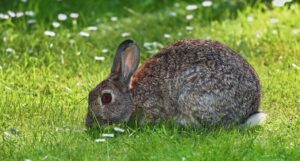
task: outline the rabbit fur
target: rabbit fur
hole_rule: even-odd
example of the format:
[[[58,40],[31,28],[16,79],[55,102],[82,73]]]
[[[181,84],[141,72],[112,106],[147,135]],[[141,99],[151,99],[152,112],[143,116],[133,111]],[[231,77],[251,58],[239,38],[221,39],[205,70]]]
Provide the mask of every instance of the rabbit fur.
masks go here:
[[[173,120],[182,125],[220,125],[241,124],[245,123],[250,116],[259,113],[259,109],[261,97],[261,89],[258,76],[253,68],[247,61],[234,51],[217,41],[207,40],[188,39],[179,41],[163,49],[139,67],[140,51],[136,43],[131,40],[126,40],[118,47],[110,75],[93,89],[89,94],[88,104],[89,104],[86,120],[86,124],[89,128],[95,121],[99,124],[126,122],[131,118],[137,117],[141,123],[149,122],[154,123],[169,120]]]

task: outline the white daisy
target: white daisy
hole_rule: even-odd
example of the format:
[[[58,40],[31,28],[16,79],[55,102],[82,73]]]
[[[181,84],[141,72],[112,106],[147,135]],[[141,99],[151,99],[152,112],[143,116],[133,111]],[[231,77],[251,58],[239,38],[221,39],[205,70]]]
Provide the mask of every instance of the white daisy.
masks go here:
[[[123,37],[127,37],[131,35],[129,32],[125,32],[120,35]]]
[[[104,61],[105,59],[105,57],[101,56],[96,56],[93,58],[97,61]]]
[[[273,5],[277,7],[281,7],[285,5],[285,3],[293,1],[291,0],[273,0],[272,2],[272,6]]]
[[[247,19],[248,22],[253,22],[254,19],[253,16],[248,16]]]
[[[67,15],[62,13],[61,13],[59,14],[58,15],[58,20],[63,21],[67,20]]]
[[[9,19],[9,16],[6,14],[0,13],[0,19]]]
[[[110,137],[110,138],[114,137],[114,134],[110,133],[106,133],[102,134],[102,137]]]
[[[57,34],[54,32],[49,30],[45,30],[47,31],[44,31],[44,34],[47,36],[53,37]]]
[[[186,10],[190,10],[189,11],[198,9],[198,6],[196,5],[188,5],[186,8]]]
[[[52,25],[55,29],[56,28],[60,27],[60,23],[55,21],[52,23]]]
[[[101,138],[97,138],[99,139],[95,139],[95,142],[99,143],[100,142],[106,142],[106,140]]]
[[[298,29],[294,29],[290,32],[294,35],[296,35],[300,33],[300,28]]]
[[[177,13],[175,12],[170,12],[169,15],[173,17],[176,17],[177,15]]]
[[[98,28],[95,26],[90,26],[89,25],[88,30],[92,31],[96,31]]]
[[[17,12],[16,15],[17,18],[24,16],[24,13],[22,12]]]
[[[103,50],[102,48],[102,53],[107,53],[108,51],[108,49],[104,48]]]
[[[186,30],[189,31],[193,30],[195,28],[192,26],[186,26]]]
[[[192,20],[194,16],[191,14],[190,14],[186,16],[187,21],[188,20]]]
[[[85,37],[89,37],[91,35],[87,32],[81,31],[79,34],[80,36]]]
[[[31,19],[27,20],[27,23],[30,24],[35,24],[36,22],[36,20],[34,19]]]
[[[11,48],[7,48],[5,51],[8,53],[15,53],[15,50]]]
[[[212,6],[213,2],[212,4],[212,1],[206,1],[208,0],[202,2],[202,4],[203,7],[208,7]]]
[[[272,18],[271,17],[270,22],[274,24],[279,22],[280,21],[276,18]]]
[[[113,21],[117,21],[118,19],[119,18],[114,16],[110,18],[112,22]]]
[[[114,129],[114,131],[123,133],[125,130],[121,128],[117,127],[112,128]]]
[[[33,11],[25,11],[25,15],[28,16],[33,17],[35,15]]]
[[[79,14],[77,13],[70,13],[70,17],[74,19],[77,19],[79,16]]]
[[[14,18],[16,16],[15,12],[9,10],[8,12],[7,10],[7,13],[10,17]]]
[[[171,35],[167,34],[164,34],[164,38],[169,39],[171,38]]]
[[[300,67],[297,65],[293,63],[292,62],[291,66],[296,69],[299,70],[300,70]]]

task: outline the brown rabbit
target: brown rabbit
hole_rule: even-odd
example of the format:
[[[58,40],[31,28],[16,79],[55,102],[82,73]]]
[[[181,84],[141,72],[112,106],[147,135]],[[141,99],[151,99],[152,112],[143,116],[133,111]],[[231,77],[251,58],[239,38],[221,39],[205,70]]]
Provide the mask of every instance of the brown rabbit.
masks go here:
[[[246,123],[251,126],[261,123],[265,119],[266,113],[258,112],[261,98],[261,91],[258,77],[253,68],[242,57],[232,50],[216,41],[206,40],[183,40],[163,49],[157,54],[147,61],[137,70],[139,64],[140,54],[139,47],[131,40],[125,40],[118,47],[110,75],[90,92],[88,101],[89,105],[88,113],[86,119],[86,124],[89,128],[96,120],[99,124],[125,122],[131,118],[139,115],[142,122],[157,122],[167,120],[175,120],[181,125],[218,125],[241,124]]]

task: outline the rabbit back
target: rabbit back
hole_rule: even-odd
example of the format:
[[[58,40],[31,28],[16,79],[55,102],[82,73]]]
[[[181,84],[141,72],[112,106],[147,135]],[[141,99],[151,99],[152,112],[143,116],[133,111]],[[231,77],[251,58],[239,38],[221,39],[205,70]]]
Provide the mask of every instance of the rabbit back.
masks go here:
[[[254,70],[247,61],[231,49],[216,41],[204,40],[183,40],[163,49],[157,54],[144,63],[137,71],[132,78],[131,84],[133,92],[133,97],[135,105],[143,111],[146,121],[156,122],[167,119],[174,119],[181,124],[206,124],[210,125],[221,124],[242,123],[252,114],[258,111],[261,96],[259,79]]]

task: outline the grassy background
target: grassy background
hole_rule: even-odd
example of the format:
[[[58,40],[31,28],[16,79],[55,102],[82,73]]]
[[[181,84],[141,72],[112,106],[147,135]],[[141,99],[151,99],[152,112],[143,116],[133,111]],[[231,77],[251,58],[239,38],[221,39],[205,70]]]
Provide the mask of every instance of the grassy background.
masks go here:
[[[182,2],[145,0],[141,2],[136,0],[128,2],[115,0],[107,1],[89,0],[85,1],[55,0],[29,0],[25,3],[18,0],[0,0],[0,13],[24,11],[32,11],[36,14],[32,17],[26,16],[0,21],[0,160],[167,160],[300,160],[300,21],[300,5],[294,2],[288,3],[283,7],[274,7],[271,2],[265,3],[261,1],[214,1],[212,6],[205,8],[201,6],[201,2],[195,1]],[[104,128],[85,131],[84,126],[84,120],[87,109],[87,94],[93,87],[106,77],[110,69],[115,51],[119,43],[125,39],[122,35],[125,31],[132,34],[128,37],[135,40],[141,47],[143,61],[155,53],[161,46],[165,46],[179,39],[188,38],[214,39],[222,42],[237,51],[251,63],[257,71],[262,82],[263,92],[262,110],[269,114],[268,122],[264,126],[248,130],[234,128],[224,129],[181,129],[175,126],[160,125],[141,127],[137,126],[117,125],[127,130],[124,134],[119,134],[103,143],[95,143],[95,139],[100,138],[102,133],[111,133],[113,126]],[[51,22],[57,21],[57,14],[62,13],[68,14],[72,12],[79,13],[79,17],[76,21],[69,18],[61,23],[60,28],[53,28]],[[192,11],[185,10],[188,4],[197,4],[199,9]],[[44,35],[44,30],[50,30],[56,33],[55,38]],[[142,44],[149,42],[157,42],[157,44],[149,49]],[[90,32],[90,37],[83,37],[79,35],[80,31]],[[87,26],[98,26],[98,31],[88,31]],[[94,56],[105,56],[105,61],[95,61]],[[35,19],[36,23],[31,25],[26,22],[30,19]],[[192,20],[185,19],[188,14],[195,16]],[[187,31],[185,26],[193,26],[193,31]],[[118,21],[111,21],[112,16],[118,17]],[[169,34],[172,38],[165,38],[163,34]],[[102,49],[109,49],[106,54]],[[12,53],[7,48],[13,48]],[[169,16],[175,12],[176,16]]]

